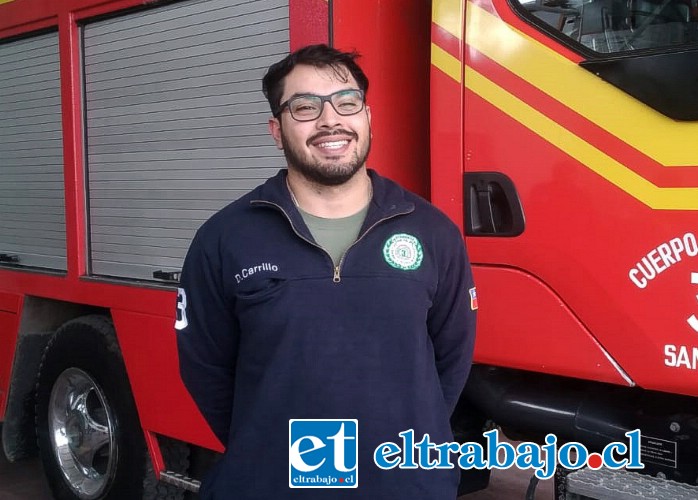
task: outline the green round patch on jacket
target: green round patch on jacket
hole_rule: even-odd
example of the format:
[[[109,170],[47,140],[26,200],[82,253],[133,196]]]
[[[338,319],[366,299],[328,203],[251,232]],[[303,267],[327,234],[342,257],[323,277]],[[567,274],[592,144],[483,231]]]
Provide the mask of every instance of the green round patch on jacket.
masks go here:
[[[383,254],[386,262],[392,267],[403,270],[414,270],[420,267],[423,259],[423,250],[421,244],[417,238],[409,234],[404,233],[400,233],[392,236],[386,240],[383,249]]]

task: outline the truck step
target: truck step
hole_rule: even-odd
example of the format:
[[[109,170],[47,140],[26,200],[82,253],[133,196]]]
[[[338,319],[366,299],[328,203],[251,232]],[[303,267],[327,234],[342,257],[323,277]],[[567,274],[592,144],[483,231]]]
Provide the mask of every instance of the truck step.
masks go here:
[[[194,479],[172,471],[164,471],[160,473],[160,479],[162,482],[174,485],[182,489],[198,493],[201,484],[199,480]]]
[[[593,470],[586,468],[567,474],[567,500],[576,500],[580,498],[590,498],[600,500],[694,500],[698,499],[698,486],[694,486],[669,480],[636,473],[625,470],[611,470],[602,468],[598,470]]]

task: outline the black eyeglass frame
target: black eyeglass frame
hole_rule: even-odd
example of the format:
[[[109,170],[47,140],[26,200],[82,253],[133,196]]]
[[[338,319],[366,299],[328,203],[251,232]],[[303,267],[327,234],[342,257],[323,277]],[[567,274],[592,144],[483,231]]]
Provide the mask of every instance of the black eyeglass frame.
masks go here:
[[[324,106],[325,102],[329,102],[335,112],[342,116],[351,116],[359,113],[365,109],[365,92],[360,89],[343,89],[328,95],[306,94],[294,95],[279,105],[277,112],[274,115],[277,119],[287,107],[291,116],[295,121],[304,122],[318,120],[324,111]],[[294,100],[307,97],[320,98],[320,112],[315,118],[300,119],[295,116],[291,110],[290,103]],[[356,111],[349,113],[345,113],[337,109],[331,99],[336,95],[345,93],[347,92],[358,92],[361,98],[361,107]]]

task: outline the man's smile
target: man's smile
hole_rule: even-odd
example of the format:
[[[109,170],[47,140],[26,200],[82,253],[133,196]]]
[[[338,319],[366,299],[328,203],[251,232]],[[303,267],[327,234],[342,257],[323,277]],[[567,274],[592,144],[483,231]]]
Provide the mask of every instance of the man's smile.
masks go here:
[[[308,140],[308,145],[320,149],[321,151],[335,154],[344,152],[348,147],[352,140],[358,139],[358,134],[343,130],[337,130],[333,132],[321,132],[315,135]]]
[[[338,149],[344,146],[345,146],[350,142],[347,140],[339,140],[341,141],[322,142],[318,144],[316,144],[317,147],[325,149]]]

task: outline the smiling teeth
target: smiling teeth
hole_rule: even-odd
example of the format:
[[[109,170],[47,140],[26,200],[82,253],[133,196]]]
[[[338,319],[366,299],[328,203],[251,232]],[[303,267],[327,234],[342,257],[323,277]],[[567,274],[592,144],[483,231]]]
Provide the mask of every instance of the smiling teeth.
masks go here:
[[[319,144],[319,147],[325,148],[332,149],[340,148],[348,144],[348,141],[344,140],[340,141],[326,142]]]

